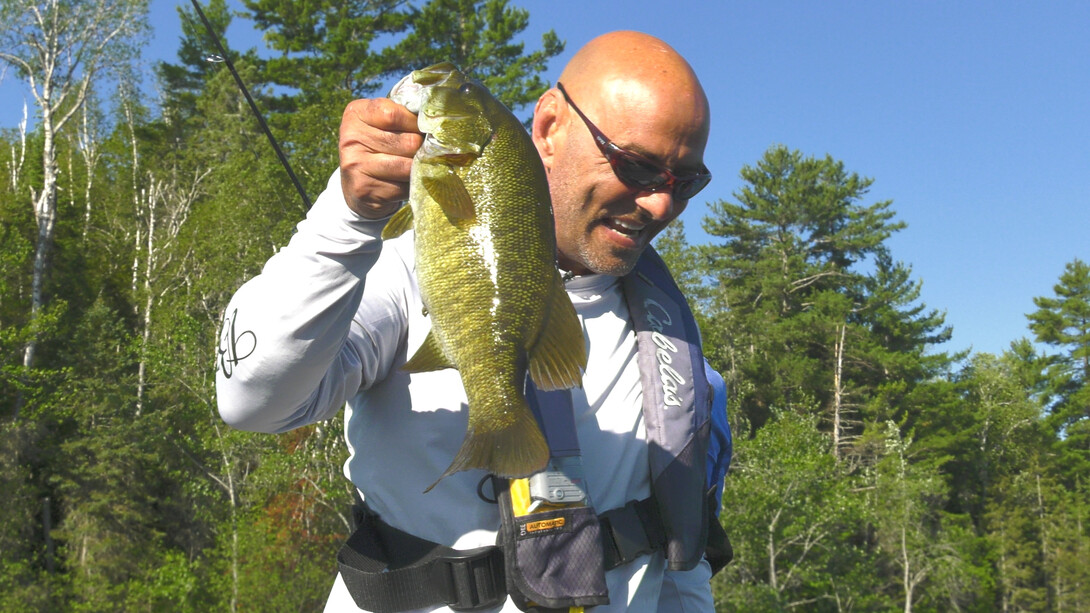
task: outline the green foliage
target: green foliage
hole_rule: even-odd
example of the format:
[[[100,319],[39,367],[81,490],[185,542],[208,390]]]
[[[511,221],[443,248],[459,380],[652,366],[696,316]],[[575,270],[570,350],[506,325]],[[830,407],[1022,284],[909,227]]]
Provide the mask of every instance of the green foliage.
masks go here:
[[[409,15],[402,0],[315,0],[304,2],[297,0],[244,0],[244,5],[257,26],[264,31],[267,44],[280,55],[267,61],[264,71],[268,82],[297,91],[299,96],[283,95],[279,103],[282,110],[291,110],[323,98],[346,101],[352,98],[375,93],[382,79],[403,68],[371,48],[378,38],[404,32],[409,25]]]
[[[911,280],[911,268],[893,260],[883,241],[905,225],[894,220],[889,200],[862,207],[859,203],[873,184],[829,157],[819,160],[782,147],[772,147],[755,166],[741,169],[744,186],[736,195],[739,203],[713,202],[703,227],[717,242],[696,248],[689,260],[699,268],[691,285],[704,285],[693,292],[703,313],[703,328],[714,364],[724,370],[729,383],[740,393],[739,405],[752,427],[759,428],[778,407],[795,406],[824,415],[839,447],[860,434],[864,423],[911,416],[919,386],[944,373],[950,358],[932,349],[949,338],[950,330],[943,326],[943,316],[919,304],[920,284]]]
[[[1047,400],[1050,414],[1047,421],[1058,437],[1057,450],[1063,457],[1063,464],[1069,485],[1090,480],[1090,265],[1078,258],[1066,265],[1058,283],[1054,287],[1055,297],[1035,297],[1034,302],[1038,310],[1028,315],[1030,329],[1038,341],[1060,352],[1044,358]]]
[[[735,544],[736,560],[715,583],[716,602],[726,610],[1077,610],[1086,604],[1083,565],[1075,561],[1088,544],[1080,427],[1084,421],[1084,353],[1087,272],[1079,260],[1069,266],[1052,299],[1039,298],[1030,325],[1038,340],[1060,351],[1043,357],[1024,339],[1002,355],[950,356],[935,349],[951,336],[941,313],[923,307],[920,282],[889,251],[885,239],[901,228],[887,202],[860,205],[871,184],[830,158],[816,159],[775,146],[753,167],[744,168],[737,203],[713,202],[703,225],[715,242],[690,247],[680,226],[664,232],[656,246],[670,264],[693,305],[704,336],[705,354],[728,379],[730,417],[736,433],[751,435],[736,442],[736,466],[728,477],[722,520]]]
[[[1011,475],[999,483],[986,519],[989,526],[988,537],[995,552],[995,574],[1000,590],[997,605],[1008,609],[1035,611],[1083,610],[1090,601],[1088,586],[1088,571],[1084,562],[1090,543],[1086,530],[1088,508],[1086,491],[1070,491],[1043,473],[1036,458],[1023,472]]]
[[[0,611],[231,610],[321,610],[335,571],[334,552],[347,533],[351,486],[343,477],[342,418],[275,436],[232,431],[216,414],[212,364],[218,326],[229,298],[290,236],[301,205],[229,74],[203,57],[214,49],[190,9],[179,9],[183,23],[177,63],[157,67],[165,98],[159,113],[132,88],[99,92],[53,139],[59,195],[46,305],[31,318],[33,264],[38,232],[31,197],[43,189],[46,134],[0,130],[0,481],[7,521],[0,525]],[[1070,611],[1090,608],[1090,515],[1086,419],[1090,268],[1078,258],[1067,266],[1052,297],[1037,298],[1029,329],[1046,354],[1024,339],[999,356],[950,356],[937,349],[950,336],[941,313],[926,308],[911,268],[891,254],[886,240],[901,228],[888,201],[863,204],[872,183],[835,162],[775,146],[743,174],[736,202],[713,203],[705,223],[713,244],[689,246],[679,223],[656,242],[697,312],[707,355],[728,378],[737,456],[726,486],[722,517],[737,558],[713,583],[716,602],[724,610]],[[337,126],[344,103],[422,65],[451,59],[482,80],[513,109],[532,101],[546,86],[539,74],[563,46],[551,31],[534,51],[514,42],[527,28],[528,12],[498,0],[435,0],[420,3],[248,0],[245,13],[267,30],[269,50],[228,51],[246,82],[251,84],[310,193],[323,189],[336,162]],[[0,31],[19,34],[24,2],[0,1]],[[205,10],[220,35],[234,18],[225,1],[211,0]],[[32,340],[40,345],[34,367],[23,367],[24,349]],[[60,3],[74,11],[122,5],[98,3]]]
[[[975,532],[969,517],[941,511],[948,491],[936,466],[910,460],[911,442],[903,439],[894,423],[867,433],[839,460],[833,456],[831,439],[818,431],[816,418],[788,410],[779,413],[751,438],[738,443],[735,463],[726,485],[722,522],[735,546],[736,560],[712,582],[717,605],[724,610],[769,611],[805,610],[810,611],[877,610],[986,610],[991,585],[984,543]]]
[[[176,125],[195,114],[196,101],[208,80],[217,72],[218,63],[209,61],[217,47],[194,9],[188,5],[179,5],[176,9],[180,19],[182,35],[177,54],[179,65],[160,61],[154,69],[167,98],[163,101],[163,118],[167,123]],[[226,0],[210,0],[202,3],[202,10],[220,44],[227,46],[225,33],[232,20],[232,16],[226,5]],[[229,50],[230,59],[234,62],[240,57]]]
[[[867,568],[874,564],[863,534],[856,529],[864,520],[864,498],[853,492],[858,482],[846,465],[837,462],[831,452],[831,440],[816,429],[816,418],[785,410],[761,428],[753,439],[737,442],[735,460],[725,486],[722,522],[735,547],[735,561],[713,581],[717,606],[726,610],[785,611],[800,606],[813,611],[837,610],[838,604],[866,599]],[[841,585],[840,580],[853,576],[853,585]]]
[[[49,501],[38,470],[43,461],[39,444],[46,434],[41,426],[11,423],[5,420],[0,426],[0,490],[5,493],[5,521],[0,523],[0,611],[33,611],[46,610],[59,604],[51,595],[58,582],[45,571],[47,553],[42,532],[42,512]]]
[[[967,516],[955,516],[943,512],[947,489],[935,464],[910,460],[911,441],[903,438],[896,424],[888,421],[881,441],[882,449],[871,473],[874,532],[882,563],[891,568],[888,591],[898,595],[906,612],[916,607],[927,610],[962,609],[978,600],[980,594],[972,567],[976,538]]]
[[[346,456],[341,418],[279,436],[240,432],[227,427],[217,415],[212,375],[218,326],[230,296],[289,238],[303,208],[228,71],[204,58],[215,49],[191,8],[178,10],[183,22],[177,63],[156,67],[165,98],[158,113],[122,78],[116,91],[101,91],[52,136],[58,191],[56,226],[44,307],[31,318],[33,264],[39,232],[32,205],[45,180],[43,132],[0,131],[0,444],[0,479],[8,519],[0,529],[0,611],[231,610],[320,610],[333,582],[336,549],[348,534],[351,487],[341,472]],[[337,125],[345,101],[412,67],[371,44],[393,45],[415,31],[414,19],[436,9],[402,3],[326,3],[322,8],[285,1],[278,6],[253,3],[269,26],[276,61],[252,49],[228,54],[272,116],[273,127],[291,135],[284,143],[312,194],[323,188],[336,165]],[[511,92],[533,92],[548,56],[536,52],[528,62],[504,37],[517,35],[526,25],[525,11],[490,12],[488,53],[509,53],[502,61],[517,68],[502,75]],[[233,18],[226,2],[201,3],[221,36]],[[39,346],[33,368],[23,367],[23,351],[32,338]],[[60,3],[87,12],[119,3]],[[4,19],[0,28],[8,36],[25,21]],[[27,3],[1,2],[8,16]]]
[[[943,469],[954,496],[947,507],[951,510],[969,513],[980,522],[999,482],[1024,468],[1035,451],[1047,447],[1048,437],[1041,424],[1042,408],[1029,391],[1033,389],[1033,373],[1026,369],[1027,360],[1034,360],[1031,349],[1027,343],[1020,343],[999,357],[988,354],[975,354],[954,379],[959,401],[946,404],[943,411],[928,411],[927,417],[918,421],[917,433],[924,442],[924,451],[930,457],[944,459]]]
[[[78,0],[59,0],[52,2],[33,0],[2,0],[0,7],[0,60],[12,66],[19,79],[29,80],[33,76],[41,92],[47,86],[55,89],[56,100],[60,100],[77,88],[80,80],[99,71],[108,71],[131,60],[137,53],[136,39],[146,30],[146,21],[135,17],[146,13],[146,0],[100,0],[96,2],[85,2]]]
[[[564,44],[551,29],[542,35],[542,49],[527,53],[524,44],[512,42],[529,25],[529,11],[509,6],[507,0],[429,0],[421,9],[413,9],[411,16],[412,30],[395,45],[384,51],[384,56],[400,67],[420,68],[443,61],[450,61],[471,76],[478,79],[500,100],[512,110],[534,102],[550,85],[538,76],[546,67],[549,60],[563,51]]]

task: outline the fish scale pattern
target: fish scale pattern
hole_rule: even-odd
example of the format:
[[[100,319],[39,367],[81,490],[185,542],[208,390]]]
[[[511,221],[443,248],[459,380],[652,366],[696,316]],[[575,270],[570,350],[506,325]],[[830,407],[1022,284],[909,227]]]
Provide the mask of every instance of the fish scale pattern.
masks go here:
[[[421,124],[431,142],[422,147],[414,162],[410,187],[418,282],[431,321],[433,342],[421,350],[441,353],[441,358],[420,362],[458,368],[469,403],[469,423],[464,444],[444,476],[467,468],[482,468],[500,476],[521,477],[542,469],[548,458],[548,448],[524,398],[524,382],[532,361],[539,388],[578,386],[586,361],[582,331],[555,265],[555,234],[546,176],[534,145],[520,122],[481,86],[469,83],[457,72],[419,89]],[[437,80],[435,66],[425,73],[428,80]]]

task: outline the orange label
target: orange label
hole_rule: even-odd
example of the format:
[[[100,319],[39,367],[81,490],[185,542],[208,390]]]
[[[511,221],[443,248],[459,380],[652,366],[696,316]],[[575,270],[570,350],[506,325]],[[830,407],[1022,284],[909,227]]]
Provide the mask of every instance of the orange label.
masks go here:
[[[565,518],[561,517],[552,519],[530,522],[525,525],[525,530],[528,532],[536,532],[544,530],[548,530],[562,528],[565,524]]]

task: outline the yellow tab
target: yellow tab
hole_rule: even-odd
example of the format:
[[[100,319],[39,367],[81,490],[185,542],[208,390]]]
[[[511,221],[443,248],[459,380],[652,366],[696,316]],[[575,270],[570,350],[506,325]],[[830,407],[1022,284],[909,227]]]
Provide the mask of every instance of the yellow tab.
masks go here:
[[[529,481],[525,478],[519,479],[511,479],[509,488],[512,505],[512,512],[515,517],[520,517],[528,514],[531,501],[529,489]]]

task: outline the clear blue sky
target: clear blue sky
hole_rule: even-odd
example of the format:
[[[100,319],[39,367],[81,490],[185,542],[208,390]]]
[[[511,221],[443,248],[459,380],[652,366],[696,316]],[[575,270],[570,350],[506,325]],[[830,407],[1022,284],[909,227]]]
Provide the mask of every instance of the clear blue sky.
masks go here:
[[[739,187],[738,169],[756,162],[767,148],[777,143],[821,158],[827,154],[845,162],[848,169],[875,180],[865,204],[888,199],[908,227],[889,241],[894,257],[910,265],[923,284],[922,302],[945,312],[955,336],[945,349],[1001,352],[1015,339],[1028,335],[1025,314],[1035,309],[1031,298],[1050,294],[1066,262],[1090,256],[1090,2],[948,2],[786,1],[512,0],[532,13],[527,39],[536,45],[542,31],[554,29],[568,47],[552,64],[545,77],[553,81],[570,55],[593,36],[613,29],[636,29],[662,37],[690,60],[709,94],[714,120],[705,162],[717,177],[682,216],[691,241],[707,240],[699,228],[707,200],[730,199]],[[147,57],[174,59],[179,33],[174,0],[151,0],[151,19],[156,32]],[[0,127],[17,123],[21,97],[8,74],[0,86]],[[254,35],[240,26],[227,34],[234,49],[257,45]]]

